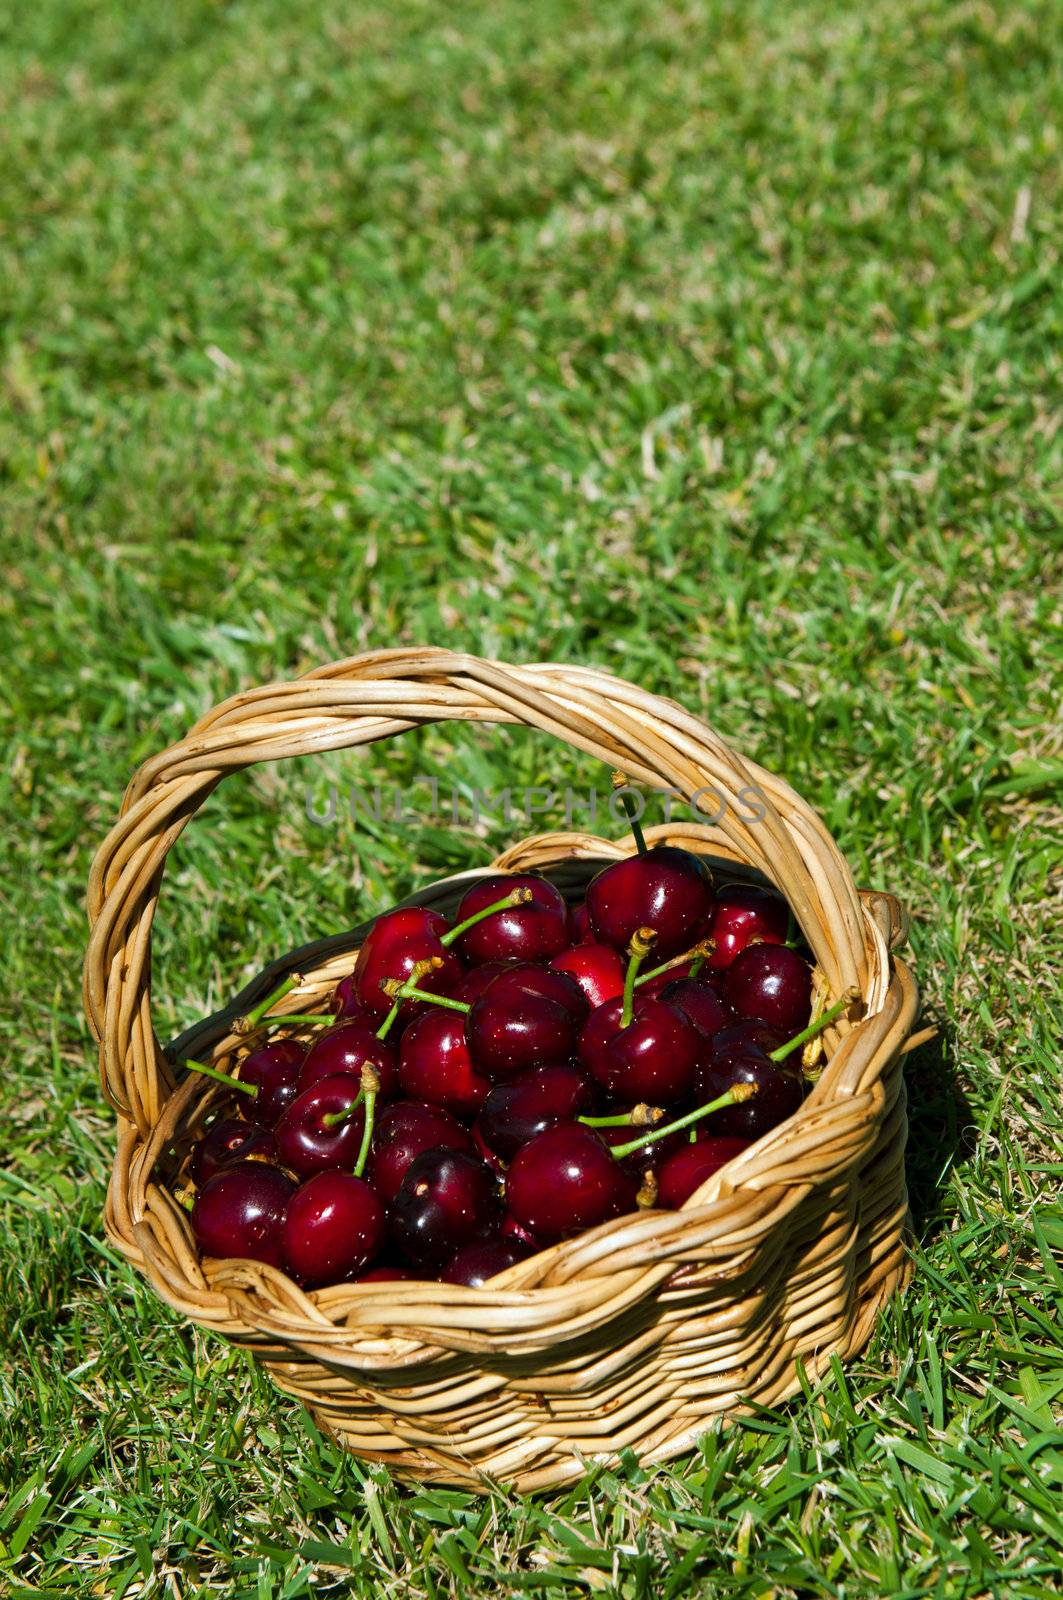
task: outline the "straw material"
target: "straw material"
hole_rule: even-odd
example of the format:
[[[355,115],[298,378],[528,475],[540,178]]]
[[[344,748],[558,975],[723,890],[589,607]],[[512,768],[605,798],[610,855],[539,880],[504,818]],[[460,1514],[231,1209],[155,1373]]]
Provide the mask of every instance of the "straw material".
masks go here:
[[[298,1397],[346,1447],[414,1478],[476,1487],[489,1477],[526,1491],[561,1485],[628,1447],[647,1464],[684,1453],[715,1416],[781,1400],[798,1388],[797,1362],[813,1375],[866,1343],[880,1305],[906,1278],[905,1108],[900,1059],[918,1008],[914,980],[892,951],[905,937],[904,913],[889,896],[856,892],[849,870],[821,821],[785,782],[732,752],[715,732],[677,705],[600,671],[550,663],[514,667],[438,649],[376,651],[230,698],[136,773],[91,872],[88,903],[92,931],[83,974],[86,1011],[99,1046],[103,1092],[118,1113],[119,1139],[105,1216],[109,1238],[178,1313],[255,1351],[283,1390]],[[369,743],[442,720],[516,723],[544,730],[645,785],[670,788],[714,819],[724,796],[723,818],[650,829],[647,836],[703,851],[737,876],[762,874],[787,896],[814,954],[824,1003],[854,987],[861,996],[824,1036],[825,1067],[800,1111],[713,1176],[679,1212],[648,1211],[615,1220],[518,1263],[481,1290],[412,1281],[300,1290],[282,1272],[252,1261],[200,1260],[178,1200],[189,1150],[225,1087],[172,1066],[190,1054],[231,1071],[262,1036],[239,1034],[234,1021],[288,972],[301,980],[276,1010],[297,1014],[322,1008],[367,930],[315,943],[276,962],[226,1008],[162,1050],[150,1019],[150,934],[168,850],[224,774],[264,761]],[[631,846],[573,832],[525,839],[491,865],[506,870],[541,870],[574,896],[603,862],[626,854]],[[438,883],[412,900],[452,910],[476,872]],[[758,790],[764,819],[751,821],[748,790]]]

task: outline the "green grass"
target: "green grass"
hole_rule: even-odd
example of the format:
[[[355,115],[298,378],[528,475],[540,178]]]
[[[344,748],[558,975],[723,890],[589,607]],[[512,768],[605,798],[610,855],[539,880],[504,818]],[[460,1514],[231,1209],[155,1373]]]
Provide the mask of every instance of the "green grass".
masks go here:
[[[352,4],[3,0],[0,101],[8,158],[0,170],[0,514],[2,520],[4,1044],[0,1272],[0,1590],[15,1596],[616,1595],[1029,1597],[1056,1594],[1063,1549],[1060,905],[1059,592],[1059,14],[1049,0],[711,3]],[[596,662],[682,700],[818,805],[865,883],[902,894],[913,910],[913,955],[941,1041],[910,1058],[916,1278],[861,1357],[795,1402],[720,1434],[672,1469],[642,1472],[631,1462],[553,1498],[411,1491],[339,1454],[239,1354],[176,1321],[100,1241],[111,1132],[78,999],[85,876],[132,768],[229,691],[363,648],[425,641],[508,657]],[[414,814],[405,828],[311,824],[304,800],[335,783],[595,784],[604,774],[535,736],[457,728],[227,781],[175,851],[157,924],[155,1008],[163,1037],[214,1007],[272,955],[384,906],[417,884],[483,858],[513,831]]]

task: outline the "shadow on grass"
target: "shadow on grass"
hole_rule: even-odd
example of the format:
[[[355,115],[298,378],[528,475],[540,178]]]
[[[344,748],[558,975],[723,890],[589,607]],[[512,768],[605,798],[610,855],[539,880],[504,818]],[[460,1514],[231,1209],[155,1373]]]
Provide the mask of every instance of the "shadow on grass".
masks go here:
[[[975,1146],[976,1128],[973,1112],[954,1069],[954,1033],[948,1025],[943,1025],[938,1035],[909,1054],[904,1070],[907,1093],[908,1138],[906,1164],[913,1232],[922,1245],[936,1237],[948,1220],[945,1199],[951,1170],[968,1162]]]

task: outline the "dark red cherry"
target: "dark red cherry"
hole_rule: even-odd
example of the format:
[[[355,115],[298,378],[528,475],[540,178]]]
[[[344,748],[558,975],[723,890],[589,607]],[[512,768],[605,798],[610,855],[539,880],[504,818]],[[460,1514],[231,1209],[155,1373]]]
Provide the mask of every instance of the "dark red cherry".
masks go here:
[[[440,1274],[440,1282],[477,1288],[530,1253],[514,1239],[504,1240],[499,1238],[469,1244],[458,1251]]]
[[[254,1119],[271,1128],[298,1093],[297,1081],[306,1052],[306,1046],[294,1040],[280,1040],[261,1047],[248,1054],[240,1064],[239,1076],[242,1081],[256,1085],[258,1092],[253,1103]]]
[[[679,978],[666,985],[660,992],[660,999],[682,1011],[703,1038],[709,1038],[735,1020],[735,1014],[730,1006],[712,986],[697,979]]]
[[[781,945],[786,942],[791,919],[787,903],[775,890],[753,884],[731,883],[719,889],[708,932],[715,948],[708,958],[708,966],[718,971],[729,967],[735,958],[754,939],[766,944]]]
[[[468,1131],[452,1114],[440,1107],[419,1101],[400,1100],[383,1107],[376,1115],[367,1175],[386,1203],[392,1203],[411,1163],[420,1155],[429,1149],[442,1148],[472,1153],[473,1142]]]
[[[509,1168],[506,1181],[507,1206],[513,1217],[546,1244],[610,1220],[635,1208],[639,1182],[612,1157],[608,1148],[595,1131],[576,1121],[549,1128],[519,1150]]]
[[[498,911],[479,922],[459,937],[457,947],[463,959],[471,965],[508,958],[530,961],[546,960],[564,948],[568,941],[568,908],[561,893],[544,878],[532,874],[514,875],[505,874],[486,877],[468,890],[459,905],[455,920],[460,924],[515,890],[527,890],[531,897],[527,902]]]
[[[558,1064],[537,1069],[495,1086],[482,1107],[477,1126],[486,1145],[504,1160],[510,1160],[522,1146],[547,1128],[563,1121],[571,1121],[593,1110],[597,1097],[594,1087],[584,1072],[574,1064]]]
[[[553,969],[562,971],[573,977],[583,992],[590,1006],[594,1008],[623,993],[626,964],[612,946],[590,942],[585,942],[567,949],[552,958],[549,964]]]
[[[585,903],[581,902],[569,908],[569,926],[568,943],[573,946],[585,942],[594,941],[594,935],[590,926],[589,914]]]
[[[689,1142],[689,1130],[683,1129],[657,1140],[652,1141],[620,1158],[621,1165],[633,1176],[642,1181],[647,1173],[657,1174],[669,1155]],[[600,1127],[595,1130],[611,1149],[629,1142],[641,1133],[649,1132],[649,1128],[632,1125]]]
[[[418,987],[435,993],[446,993],[462,978],[463,966],[456,953],[440,944],[449,929],[447,919],[438,913],[416,907],[407,907],[383,914],[377,919],[359,953],[353,975],[357,1002],[371,1018],[380,1023],[394,1004],[382,985],[391,980],[409,981],[416,965],[421,961],[438,959],[440,964],[418,978]],[[408,1000],[403,1002],[400,1016],[407,1018],[415,1013],[418,1004]]]
[[[193,1148],[190,1164],[190,1175],[197,1186],[202,1186],[221,1168],[239,1160],[257,1159],[275,1163],[277,1154],[273,1132],[257,1123],[227,1118],[215,1122]]]
[[[768,1056],[787,1041],[782,1031],[767,1023],[752,1019],[744,1019],[740,1021],[732,1021],[718,1030],[709,1041],[708,1056],[719,1062],[735,1054],[740,1056],[750,1044]],[[795,1059],[789,1063],[791,1069],[796,1070],[797,1057],[795,1051]]]
[[[225,1167],[210,1179],[196,1197],[191,1214],[193,1232],[204,1254],[221,1258],[237,1257],[257,1260],[273,1265],[281,1265],[280,1236],[287,1207],[296,1187],[293,1181],[278,1169],[258,1161],[247,1161]]]
[[[723,1108],[705,1119],[711,1133],[751,1140],[757,1139],[797,1110],[804,1096],[804,1082],[801,1076],[780,1063],[774,1063],[757,1046],[750,1044],[743,1051],[736,1048],[723,1058],[710,1057],[699,1064],[696,1093],[700,1103],[708,1103],[724,1094],[737,1083],[755,1084],[758,1092],[749,1100]]]
[[[364,1019],[345,1022],[320,1034],[310,1048],[299,1075],[299,1091],[303,1091],[323,1078],[340,1073],[349,1073],[360,1079],[361,1066],[368,1065],[375,1069],[380,1081],[380,1096],[388,1099],[398,1091],[399,1079],[396,1047],[389,1037],[379,1041],[372,1025]]]
[[[278,1153],[283,1164],[303,1176],[339,1168],[353,1168],[359,1153],[364,1127],[364,1105],[353,1108],[360,1089],[358,1076],[348,1073],[338,1073],[317,1081],[296,1098],[281,1117],[275,1131]],[[330,1126],[326,1119],[344,1112],[352,1113]]]
[[[481,1073],[494,1080],[505,1080],[531,1068],[564,1060],[574,1054],[581,1024],[588,1011],[588,1004],[576,981],[564,973],[544,967],[520,965],[498,975],[475,1003],[466,1020],[466,1036],[473,1062]]]
[[[657,1106],[673,1106],[688,1098],[693,1088],[700,1038],[692,1023],[680,1010],[652,996],[641,996],[636,993],[629,1025],[623,1026],[621,999],[612,1000],[590,1013],[579,1039],[579,1058],[595,1080],[611,1094],[630,1104],[641,1102]]]
[[[802,956],[784,945],[749,945],[735,957],[724,976],[724,995],[739,1017],[756,1018],[780,1028],[789,1038],[808,1026],[811,1012],[812,978],[810,966]]]
[[[464,973],[461,979],[453,989],[447,991],[448,997],[471,1005],[479,997],[498,974],[515,966],[516,962],[499,960],[486,962]]]
[[[658,1170],[658,1191],[657,1204],[662,1208],[678,1209],[707,1179],[748,1146],[749,1140],[735,1137],[717,1136],[686,1144],[669,1154]]]
[[[310,1287],[342,1282],[364,1269],[381,1248],[386,1232],[386,1209],[369,1183],[344,1171],[324,1171],[306,1181],[289,1201],[281,1233],[281,1254],[287,1270]]]
[[[366,1016],[357,1000],[355,974],[352,972],[340,980],[333,992],[329,1008],[340,1020],[360,1018]]]
[[[400,1050],[399,1077],[403,1093],[409,1097],[442,1106],[458,1115],[474,1115],[486,1099],[492,1083],[475,1070],[465,1036],[465,1017],[462,1013],[430,1006],[403,1031]]]
[[[484,1162],[471,1155],[452,1150],[431,1149],[418,1156],[409,1166],[392,1206],[390,1224],[392,1242],[416,1266],[441,1266],[463,1247],[497,1232],[503,1211],[497,1179]]]
[[[353,1281],[362,1283],[408,1281],[416,1279],[416,1274],[407,1269],[397,1267],[381,1266],[372,1268],[358,1275]]]
[[[510,1212],[506,1211],[503,1216],[500,1231],[500,1238],[513,1241],[524,1249],[525,1254],[537,1253],[542,1247],[535,1235]]]
[[[484,1161],[499,1178],[504,1177],[505,1169],[505,1162],[485,1141],[479,1117],[471,1125],[470,1131],[475,1153]]]
[[[655,932],[654,961],[660,962],[687,949],[702,935],[713,906],[712,877],[706,864],[692,853],[670,846],[656,846],[645,853],[612,863],[593,879],[587,890],[586,902],[592,929],[599,940],[626,952],[636,931],[646,926]]]

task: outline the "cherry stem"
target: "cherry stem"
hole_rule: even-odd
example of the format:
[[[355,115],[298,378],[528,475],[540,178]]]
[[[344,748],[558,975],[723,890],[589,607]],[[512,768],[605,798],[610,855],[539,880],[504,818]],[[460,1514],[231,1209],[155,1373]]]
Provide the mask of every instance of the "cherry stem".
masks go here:
[[[379,1041],[383,1041],[394,1024],[399,1014],[401,1003],[396,999],[391,1008],[377,1032],[376,1037]]]
[[[354,1175],[360,1179],[363,1175],[371,1144],[375,1121],[375,1107],[380,1085],[379,1076],[372,1067],[365,1065],[362,1070],[362,1081],[365,1098],[365,1118],[362,1139],[354,1170]]]
[[[272,1006],[282,999],[302,981],[301,975],[294,972],[243,1016],[236,1020],[236,1031],[241,1033],[253,1030]]]
[[[638,813],[636,811],[633,798],[628,791],[629,787],[626,775],[618,770],[613,773],[613,789],[620,793],[620,801],[635,841],[637,853],[641,855],[646,854],[648,849]]]
[[[692,963],[689,977],[694,977],[708,955],[712,954],[715,948],[715,940],[703,940],[687,951],[671,958],[667,961],[639,975],[635,981],[636,987],[688,962]]]
[[[251,1097],[256,1097],[259,1091],[257,1085],[245,1083],[214,1067],[185,1058],[183,1063],[185,1067],[246,1094]]]
[[[632,1022],[634,989],[639,968],[656,940],[656,934],[652,928],[641,927],[634,933],[629,946],[629,960],[624,983],[621,1019],[621,1027],[626,1028]]]
[[[441,936],[440,943],[444,948],[448,948],[467,931],[478,923],[499,912],[531,902],[534,897],[530,888],[518,887],[496,902],[473,914]]]
[[[663,1109],[640,1103],[627,1112],[608,1115],[579,1117],[577,1120],[590,1127],[635,1126],[650,1126],[660,1121],[664,1114]]]
[[[319,1013],[317,1014],[287,1014],[265,1019],[261,1024],[263,1028],[272,1030],[287,1025],[319,1025],[336,1022],[336,1017],[331,1013]]]
[[[795,1050],[817,1036],[840,1014],[849,1007],[857,996],[857,990],[851,989],[828,1010],[824,1012],[803,1030],[787,1042],[768,1054],[772,1062],[780,1062]]]
[[[689,1127],[714,1112],[732,1105],[741,1103],[753,1097],[759,1091],[755,1083],[738,1083],[719,1098],[700,1107],[667,1125],[655,1127],[647,1133],[625,1144],[612,1147],[611,1152],[615,1158],[621,1159],[646,1145]]]
[[[397,979],[384,981],[381,986],[389,996],[397,1000],[412,999],[433,1004],[465,1014],[469,1012],[472,1008],[470,1003],[458,1001],[446,996],[440,995],[421,989],[414,984],[404,983]]]
[[[322,1126],[329,1128],[337,1126],[350,1118],[362,1103],[365,1097],[365,1091],[363,1087],[349,1106],[341,1110],[325,1114],[322,1119]]]

